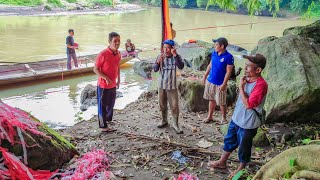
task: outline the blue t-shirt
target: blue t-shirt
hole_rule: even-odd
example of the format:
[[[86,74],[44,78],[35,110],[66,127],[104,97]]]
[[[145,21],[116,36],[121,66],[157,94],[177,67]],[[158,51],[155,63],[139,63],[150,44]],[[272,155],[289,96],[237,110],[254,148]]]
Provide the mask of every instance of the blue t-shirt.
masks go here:
[[[227,65],[234,65],[234,59],[232,55],[226,50],[225,52],[219,55],[218,54],[218,53],[214,51],[212,54],[211,58],[211,62],[212,64],[211,69],[209,75],[207,79],[209,82],[219,86],[222,85],[226,74],[227,69]]]
[[[74,40],[72,36],[68,36],[66,39],[66,43],[68,46],[68,44],[72,46],[74,46]],[[67,54],[74,54],[75,53],[75,49],[71,48],[68,48],[67,46],[66,50]]]

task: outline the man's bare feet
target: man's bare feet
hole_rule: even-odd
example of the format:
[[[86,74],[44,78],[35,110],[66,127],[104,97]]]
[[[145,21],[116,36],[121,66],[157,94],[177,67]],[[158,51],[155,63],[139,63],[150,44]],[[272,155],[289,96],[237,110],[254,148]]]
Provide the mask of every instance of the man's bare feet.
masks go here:
[[[228,175],[228,178],[233,178],[238,172],[242,170],[243,169],[238,169],[234,171]]]
[[[205,123],[209,123],[215,121],[211,118],[206,118],[202,121]]]
[[[240,171],[244,169],[245,169],[246,165],[246,163],[240,163],[240,164],[237,170],[234,171],[230,174],[229,174],[228,178],[232,178],[234,176]]]
[[[209,168],[212,169],[210,168],[222,169],[226,169],[227,167],[226,168],[226,163],[224,163],[219,160],[217,161],[209,161],[208,164],[208,168]]]

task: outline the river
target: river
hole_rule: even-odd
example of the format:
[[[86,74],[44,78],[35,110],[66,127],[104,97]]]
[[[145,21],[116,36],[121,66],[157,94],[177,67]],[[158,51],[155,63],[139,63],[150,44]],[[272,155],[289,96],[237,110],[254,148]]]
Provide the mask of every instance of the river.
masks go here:
[[[126,13],[103,15],[81,15],[38,17],[0,16],[0,62],[29,62],[61,57],[65,57],[65,40],[68,28],[73,28],[75,32],[75,40],[80,46],[78,55],[98,53],[107,46],[107,34],[112,31],[117,31],[121,36],[123,46],[126,39],[130,38],[135,45],[143,50],[139,57],[148,58],[156,56],[158,52],[152,50],[159,47],[161,38],[160,8],[151,8],[135,13]],[[176,41],[180,44],[190,39],[198,39],[210,42],[212,38],[216,38],[222,36],[227,38],[230,44],[238,45],[250,51],[255,46],[259,39],[269,36],[281,36],[284,29],[289,27],[310,24],[312,20],[300,20],[264,17],[253,17],[242,15],[219,13],[198,10],[180,9],[170,9],[170,15],[173,27],[177,32]],[[55,81],[51,81],[39,84],[32,83],[12,86],[8,88],[1,87],[0,97],[4,102],[27,111],[52,127],[57,128],[74,125],[75,123],[84,119],[89,119],[96,114],[96,107],[92,107],[83,113],[79,111],[80,92],[88,84],[96,85],[96,75],[85,76],[79,75],[78,77]],[[121,87],[119,91],[123,93],[123,97],[118,99],[116,103],[116,109],[122,109],[127,104],[136,100],[148,87],[152,80],[146,80],[133,73],[132,62],[121,70]],[[191,30],[197,28],[202,29]]]

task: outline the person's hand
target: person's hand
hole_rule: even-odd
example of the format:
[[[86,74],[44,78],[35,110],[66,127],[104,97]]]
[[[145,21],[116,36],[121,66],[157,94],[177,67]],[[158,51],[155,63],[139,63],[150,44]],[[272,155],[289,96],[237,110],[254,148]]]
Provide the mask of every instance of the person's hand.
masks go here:
[[[223,85],[219,86],[219,90],[221,91],[225,91],[227,87],[227,84],[221,84]]]
[[[106,77],[107,78],[103,78],[108,86],[110,84],[112,83],[110,79]]]
[[[206,82],[206,76],[203,76],[202,81],[203,84],[207,83]]]
[[[116,86],[117,88],[118,90],[120,86],[120,81],[118,81]]]
[[[173,55],[173,56],[177,56],[177,52],[175,48],[173,48],[172,47],[171,52]]]
[[[244,76],[240,79],[239,86],[240,88],[244,88],[244,87],[247,82],[246,77]]]
[[[157,62],[159,64],[161,64],[164,60],[166,57],[165,53],[163,53],[158,57]]]

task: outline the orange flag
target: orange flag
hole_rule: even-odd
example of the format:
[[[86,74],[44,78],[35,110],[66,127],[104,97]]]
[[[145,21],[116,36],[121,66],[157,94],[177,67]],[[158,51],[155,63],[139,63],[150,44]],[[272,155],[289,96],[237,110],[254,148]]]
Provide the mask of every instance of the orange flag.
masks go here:
[[[163,40],[172,39],[172,35],[170,23],[169,8],[169,4],[168,0],[162,0],[162,42],[165,41]]]

